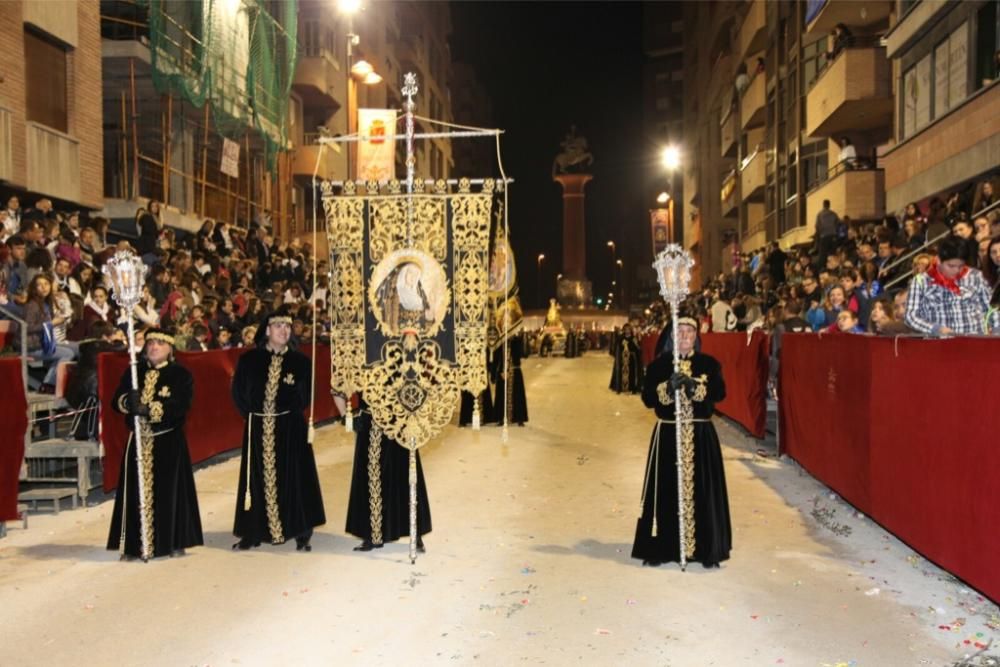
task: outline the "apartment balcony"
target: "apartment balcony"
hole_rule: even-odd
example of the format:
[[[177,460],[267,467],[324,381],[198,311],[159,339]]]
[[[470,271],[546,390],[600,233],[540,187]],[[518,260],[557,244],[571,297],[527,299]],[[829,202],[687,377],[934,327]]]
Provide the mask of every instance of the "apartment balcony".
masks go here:
[[[316,161],[320,154],[321,146],[313,143],[319,135],[309,133],[303,136],[306,143],[295,147],[292,162],[292,173],[297,179],[311,184],[314,171],[317,167]],[[347,173],[346,152],[342,144],[329,144],[323,149],[321,158],[316,174],[317,178],[324,180],[336,180],[343,179]]]
[[[740,201],[737,196],[737,191],[736,187],[738,182],[737,174],[734,169],[723,180],[720,192],[721,211],[722,217],[734,217],[738,215]]]
[[[346,73],[339,68],[332,56],[324,52],[317,56],[305,56],[298,59],[292,84],[294,91],[301,96],[304,106],[340,107],[344,104],[346,96]]]
[[[841,164],[831,169],[827,179],[814,187],[806,194],[806,224],[812,224],[822,207],[822,202],[828,199],[831,203],[831,209],[841,217],[848,216],[853,220],[879,220],[885,215],[885,173],[883,169],[866,169],[848,170]]]
[[[837,24],[842,23],[850,27],[856,27],[867,26],[887,20],[896,3],[884,0],[826,0],[815,15],[807,24],[807,34],[814,35],[828,34]]]
[[[740,181],[742,201],[763,201],[766,181],[766,154],[764,150],[758,149],[744,160],[742,166],[740,174]]]
[[[81,196],[79,143],[77,139],[66,134],[31,121],[25,123],[26,127],[26,151],[27,173],[26,186],[28,190],[68,201],[79,201]]]
[[[738,146],[739,132],[737,125],[737,115],[732,107],[727,113],[720,126],[721,138],[720,142],[721,156],[726,158],[735,157]]]
[[[806,133],[811,136],[833,136],[854,131],[884,130],[884,139],[891,135],[894,104],[891,87],[891,63],[886,57],[885,49],[880,47],[845,48],[816,80],[807,95]]]
[[[739,54],[744,59],[764,48],[766,44],[766,9],[765,0],[752,0],[749,4],[749,8],[738,33]]]
[[[741,100],[741,128],[744,129],[762,126],[765,121],[766,89],[766,83],[764,74],[755,75],[744,91]]]

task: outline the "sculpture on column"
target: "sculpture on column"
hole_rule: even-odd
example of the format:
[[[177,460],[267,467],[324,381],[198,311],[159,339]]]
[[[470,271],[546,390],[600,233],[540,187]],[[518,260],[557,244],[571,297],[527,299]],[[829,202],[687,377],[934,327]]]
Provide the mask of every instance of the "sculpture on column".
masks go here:
[[[560,303],[568,307],[584,308],[591,305],[592,291],[591,284],[586,275],[586,240],[584,210],[584,187],[593,176],[586,171],[593,163],[593,156],[589,151],[586,138],[577,134],[574,124],[561,143],[562,150],[554,159],[552,170],[552,179],[561,184],[563,200],[563,251],[562,276],[557,286],[557,296]]]

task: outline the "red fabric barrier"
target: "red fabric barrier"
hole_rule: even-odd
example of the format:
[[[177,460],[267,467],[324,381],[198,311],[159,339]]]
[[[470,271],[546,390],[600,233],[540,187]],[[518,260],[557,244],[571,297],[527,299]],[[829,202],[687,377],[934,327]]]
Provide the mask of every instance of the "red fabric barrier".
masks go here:
[[[17,500],[20,468],[24,455],[24,437],[28,427],[27,400],[23,386],[21,359],[17,357],[0,358],[0,386],[5,387],[3,400],[0,400],[0,422],[3,426],[0,430],[0,521],[8,521],[18,519]]]
[[[995,566],[1000,550],[1000,488],[1000,452],[997,447],[1000,418],[991,389],[1000,373],[1000,339],[895,340],[853,336],[790,335],[783,337],[780,395],[781,437],[786,451],[810,472],[923,555],[996,600],[1000,600],[1000,569]]]
[[[230,391],[231,380],[239,357],[245,350],[234,349],[202,352],[177,352],[178,362],[190,371],[194,378],[194,402],[186,423],[186,434],[192,462],[196,463],[240,446],[244,422],[232,402]],[[101,405],[101,438],[105,448],[104,473],[104,487],[107,492],[116,488],[127,431],[123,416],[112,408],[111,401],[122,374],[128,367],[128,356],[123,353],[101,355],[98,364]],[[330,365],[329,346],[319,346],[320,358],[316,368],[315,422],[339,416],[329,391]],[[303,353],[311,354],[311,348],[302,348]]]
[[[765,438],[766,432],[767,410],[766,406],[769,350],[769,336],[760,332],[754,332],[748,342],[746,333],[701,333],[701,347],[703,352],[715,358],[721,363],[727,398],[715,407],[719,412],[742,426],[755,438]]]
[[[767,413],[766,406],[769,351],[769,339],[766,334],[754,332],[749,342],[745,333],[706,333],[700,335],[702,351],[716,358],[721,364],[728,397],[715,407],[719,412],[742,426],[755,438],[765,438]],[[648,365],[653,359],[658,335],[650,334],[643,337],[641,346],[644,363]]]

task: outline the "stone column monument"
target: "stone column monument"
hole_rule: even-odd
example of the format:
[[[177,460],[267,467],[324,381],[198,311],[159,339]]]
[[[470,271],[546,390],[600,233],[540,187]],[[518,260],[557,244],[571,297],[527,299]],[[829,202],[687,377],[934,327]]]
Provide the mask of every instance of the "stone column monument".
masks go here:
[[[571,126],[570,131],[561,143],[563,150],[554,160],[552,172],[553,180],[561,184],[563,192],[563,275],[557,286],[557,296],[559,304],[576,308],[583,308],[592,306],[592,285],[586,276],[586,238],[584,213],[585,185],[594,177],[586,171],[593,164],[593,158],[588,149],[586,138],[577,135],[575,126]]]

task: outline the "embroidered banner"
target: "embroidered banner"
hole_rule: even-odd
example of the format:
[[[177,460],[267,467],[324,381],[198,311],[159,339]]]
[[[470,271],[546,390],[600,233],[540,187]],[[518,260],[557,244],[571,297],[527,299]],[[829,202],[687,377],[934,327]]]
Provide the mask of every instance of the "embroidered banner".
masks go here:
[[[357,172],[358,178],[364,181],[385,181],[395,178],[395,143],[396,111],[383,109],[358,109],[359,133],[369,138],[358,143],[358,163]]]
[[[485,181],[480,192],[473,192],[469,180],[462,179],[453,193],[443,179],[425,188],[423,180],[416,180],[413,196],[405,194],[399,181],[346,183],[339,194],[329,182],[322,183],[324,209],[327,217],[331,273],[331,389],[347,395],[361,391],[377,425],[390,437],[405,445],[422,446],[450,421],[461,389],[477,395],[486,387],[487,273],[491,215],[496,186],[492,180]]]
[[[488,288],[489,304],[489,320],[487,332],[487,340],[491,351],[499,348],[507,339],[520,331],[523,324],[523,314],[519,299],[519,291],[515,258],[509,243],[509,235],[505,234],[504,209],[504,199],[498,195],[495,201],[493,211],[493,230],[490,257]]]

